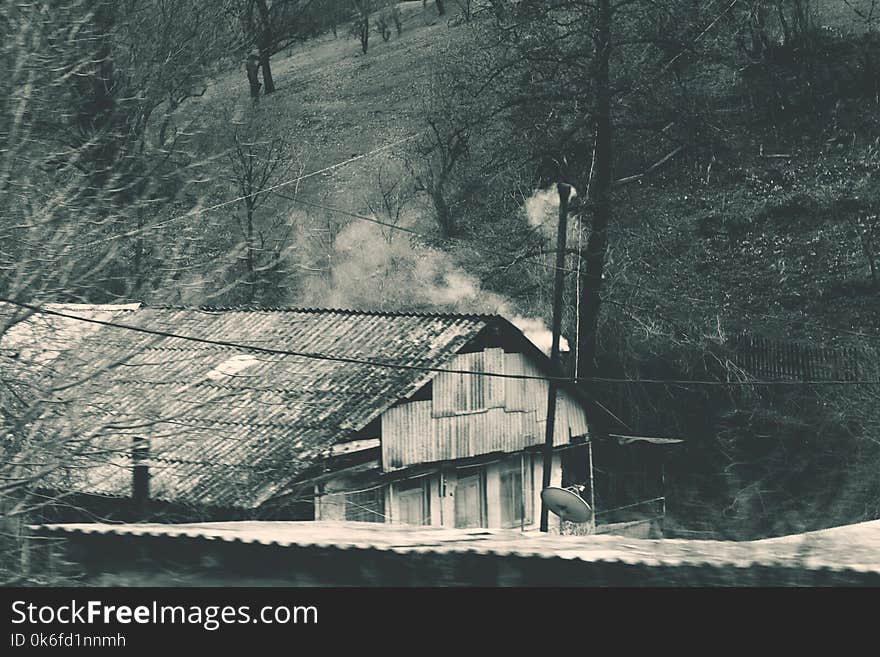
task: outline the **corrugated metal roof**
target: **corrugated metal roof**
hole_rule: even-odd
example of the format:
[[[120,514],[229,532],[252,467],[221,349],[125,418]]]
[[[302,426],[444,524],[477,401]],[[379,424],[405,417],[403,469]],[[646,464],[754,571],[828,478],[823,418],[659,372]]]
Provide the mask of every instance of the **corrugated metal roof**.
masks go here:
[[[461,529],[350,522],[223,522],[219,523],[114,525],[108,524],[71,524],[43,525],[32,529],[48,535],[95,534],[189,538],[293,547],[333,547],[347,549],[373,549],[398,552],[472,553],[512,556],[615,562],[646,565],[698,566],[702,565],[748,567],[777,565],[815,570],[822,569],[880,572],[880,524],[880,520],[778,538],[744,542],[677,539],[640,539],[610,535],[566,536],[509,530]]]
[[[46,324],[51,335],[32,333],[32,350],[51,339],[53,346],[61,345],[50,367],[54,383],[68,387],[55,391],[53,409],[40,420],[38,431],[52,440],[57,449],[45,451],[45,461],[61,460],[65,466],[48,484],[74,492],[127,496],[131,489],[130,447],[135,436],[150,440],[150,496],[160,500],[225,507],[254,508],[279,492],[302,467],[329,450],[332,443],[360,429],[401,398],[410,395],[432,378],[434,373],[251,352],[245,359],[241,350],[169,337],[162,337],[91,324],[83,331],[78,322],[63,319]],[[110,313],[116,323],[196,337],[268,348],[369,359],[407,365],[440,367],[493,320],[493,316],[375,312],[313,309],[235,309],[123,308],[113,310],[88,308],[87,312]],[[16,327],[17,349],[26,346],[27,326]],[[45,316],[35,315],[26,322],[45,322]]]

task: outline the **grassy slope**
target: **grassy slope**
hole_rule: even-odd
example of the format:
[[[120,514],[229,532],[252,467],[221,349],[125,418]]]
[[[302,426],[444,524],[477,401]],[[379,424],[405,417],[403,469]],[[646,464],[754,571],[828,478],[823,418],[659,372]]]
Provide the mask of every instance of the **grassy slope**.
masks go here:
[[[259,111],[269,114],[278,131],[295,135],[304,173],[315,171],[402,139],[414,132],[420,103],[414,93],[415,85],[430,72],[429,46],[441,39],[455,38],[455,31],[447,28],[446,20],[438,19],[432,2],[424,12],[420,1],[401,3],[404,24],[401,36],[394,34],[387,43],[374,31],[370,34],[370,45],[366,56],[361,53],[359,41],[348,36],[345,28],[340,26],[338,39],[327,34],[275,56],[272,63],[277,90],[273,95],[261,97]],[[313,201],[329,200],[335,206],[356,210],[364,210],[364,197],[374,190],[376,172],[384,160],[391,159],[403,152],[403,146],[358,161],[304,182],[298,191],[305,199]],[[252,109],[243,70],[230,72],[217,78],[203,97],[193,104],[191,111],[207,110],[202,128],[210,131],[227,109],[237,120]]]
[[[863,131],[847,144],[824,145],[824,134],[809,135],[790,150],[792,158],[767,160],[757,157],[756,149],[734,154],[715,166],[710,185],[699,182],[703,174],[672,167],[658,176],[632,199],[653,215],[650,233],[641,225],[631,226],[652,244],[632,262],[645,273],[629,281],[649,281],[652,288],[669,294],[655,306],[667,313],[703,316],[707,325],[718,315],[724,324],[763,333],[827,339],[834,335],[797,322],[805,318],[835,327],[862,330],[880,330],[880,297],[864,284],[867,269],[848,219],[833,211],[841,197],[858,193],[852,190],[853,167],[870,144],[870,134]],[[260,99],[259,111],[271,115],[278,131],[296,134],[304,172],[318,170],[401,139],[418,130],[420,103],[416,88],[431,73],[431,48],[442,41],[455,41],[460,30],[437,18],[435,7],[417,1],[401,3],[405,22],[403,34],[386,43],[373,31],[368,54],[361,55],[359,42],[339,30],[339,39],[327,34],[272,59],[278,92]],[[404,145],[304,181],[296,191],[304,199],[364,212],[367,198],[376,192],[376,172],[402,156]],[[222,133],[225,114],[239,119],[252,109],[243,72],[235,70],[218,77],[203,97],[193,102],[188,112],[204,111],[203,129]],[[820,23],[857,31],[859,24],[838,0],[819,2]],[[619,288],[612,295],[648,307],[658,300],[653,293],[647,298]],[[818,188],[839,189],[819,202]],[[687,297],[705,298],[708,303],[696,303]],[[783,323],[759,314],[782,316]]]

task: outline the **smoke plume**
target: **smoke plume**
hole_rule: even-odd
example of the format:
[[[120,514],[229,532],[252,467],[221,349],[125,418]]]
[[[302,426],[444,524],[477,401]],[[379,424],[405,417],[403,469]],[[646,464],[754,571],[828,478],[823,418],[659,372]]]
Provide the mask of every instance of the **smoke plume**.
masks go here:
[[[552,334],[541,319],[520,316],[509,301],[497,294],[483,289],[475,278],[457,266],[450,255],[422,244],[403,233],[386,234],[381,227],[366,222],[351,222],[337,235],[326,261],[330,263],[329,271],[309,279],[304,288],[305,304],[326,307],[367,308],[394,311],[423,311],[500,314],[517,326],[542,351],[549,353]],[[568,351],[567,342],[561,338],[562,351]]]
[[[524,203],[524,207],[530,226],[539,229],[547,238],[555,238],[559,207],[559,195],[555,185],[549,188],[535,191]],[[571,186],[570,201],[577,197],[577,190]]]

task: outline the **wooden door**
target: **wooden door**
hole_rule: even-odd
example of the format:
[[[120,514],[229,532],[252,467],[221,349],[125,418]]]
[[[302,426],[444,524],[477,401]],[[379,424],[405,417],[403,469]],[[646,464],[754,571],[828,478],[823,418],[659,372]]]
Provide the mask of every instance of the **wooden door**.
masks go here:
[[[399,518],[401,523],[415,525],[423,525],[427,523],[425,492],[423,487],[420,486],[399,491],[398,496]]]
[[[455,490],[455,528],[485,527],[484,498],[483,490],[484,490],[482,473],[477,473],[465,476],[459,476]]]

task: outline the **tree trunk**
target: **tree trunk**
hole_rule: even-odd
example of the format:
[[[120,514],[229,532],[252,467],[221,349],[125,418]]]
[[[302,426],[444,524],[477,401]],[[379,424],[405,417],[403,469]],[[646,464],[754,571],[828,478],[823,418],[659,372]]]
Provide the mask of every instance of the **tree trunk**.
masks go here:
[[[261,84],[258,77],[260,62],[260,58],[254,55],[249,55],[246,61],[246,69],[250,90],[250,96],[256,100],[259,96]]]
[[[786,19],[784,10],[781,4],[777,4],[777,11],[779,20],[783,33],[783,42],[786,46],[790,44],[792,40],[792,34],[790,30]]]
[[[860,238],[862,249],[868,264],[873,288],[878,290],[878,273],[877,269],[876,258],[874,254],[873,241],[868,235],[862,234]]]
[[[759,3],[755,8],[749,19],[749,29],[751,37],[751,50],[749,55],[754,62],[761,62],[765,60],[769,46],[769,41],[766,30],[766,18],[765,14],[766,10],[763,4]]]
[[[247,279],[247,297],[250,303],[253,303],[256,295],[256,274],[255,257],[253,205],[252,204],[253,198],[248,200],[247,207],[246,257]]]
[[[369,16],[365,13],[362,18],[361,30],[360,37],[362,49],[363,53],[366,54],[368,50],[369,32]]]
[[[114,110],[115,100],[113,92],[114,82],[114,67],[111,49],[112,35],[115,24],[115,8],[111,2],[104,1],[97,4],[93,18],[95,26],[98,48],[94,61],[95,67],[93,105],[91,109],[91,119],[99,128],[110,122],[110,118]]]
[[[138,235],[134,242],[133,251],[134,251],[133,268],[134,280],[130,294],[134,299],[142,296],[147,278],[146,263],[146,245],[143,237],[143,233],[145,222],[141,213],[137,212],[137,220],[136,227]]]
[[[610,114],[611,96],[609,72],[611,41],[611,9],[610,0],[599,0],[595,69],[593,76],[596,96],[595,117],[595,160],[590,198],[592,209],[591,233],[587,243],[581,289],[581,313],[578,319],[579,337],[577,371],[579,377],[595,376],[596,368],[598,323],[601,309],[601,289],[608,244],[608,227],[612,217],[612,208],[610,196],[612,183],[612,127]]]
[[[442,236],[447,239],[455,236],[457,232],[454,219],[448,204],[445,199],[442,187],[440,186],[430,191],[431,198],[434,205],[437,216],[437,221],[441,229]]]
[[[122,142],[112,135],[116,118],[116,108],[114,88],[114,68],[111,36],[115,23],[115,8],[112,2],[102,1],[96,4],[94,15],[95,42],[97,46],[93,61],[94,67],[91,96],[85,104],[79,118],[80,125],[94,140],[85,147],[92,161],[90,187],[92,191],[104,188],[113,173],[113,164]]]
[[[262,72],[264,88],[264,94],[268,94],[272,93],[276,90],[273,79],[270,64],[270,55],[267,49],[260,52],[260,64]]]
[[[264,94],[269,94],[275,92],[275,87],[270,65],[271,50],[273,41],[272,29],[272,25],[269,6],[266,0],[257,0],[257,8],[260,15],[260,22],[258,43],[260,58],[260,64],[263,76]]]

